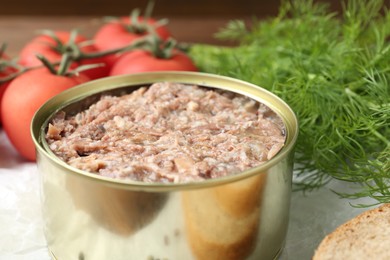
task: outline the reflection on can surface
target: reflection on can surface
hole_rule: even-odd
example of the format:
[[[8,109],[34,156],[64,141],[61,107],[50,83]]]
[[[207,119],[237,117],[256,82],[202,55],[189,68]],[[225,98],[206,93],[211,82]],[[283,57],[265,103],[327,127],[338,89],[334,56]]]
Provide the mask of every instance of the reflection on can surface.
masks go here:
[[[274,95],[257,86],[229,78],[209,74],[185,72],[155,72],[107,78],[87,83],[58,95],[45,104],[35,115],[32,126],[32,133],[37,149],[37,161],[42,180],[42,194],[46,236],[49,248],[55,258],[60,259],[253,259],[274,259],[283,246],[287,229],[290,200],[293,159],[293,148],[298,134],[296,117],[287,105]],[[95,100],[99,93],[129,91],[143,85],[161,81],[170,81],[223,89],[246,95],[267,105],[283,119],[287,133],[285,146],[274,158],[260,166],[251,169],[237,175],[193,183],[180,183],[170,184],[133,182],[106,178],[75,169],[64,163],[53,155],[44,140],[44,135],[47,122],[53,114],[60,109],[79,110]]]

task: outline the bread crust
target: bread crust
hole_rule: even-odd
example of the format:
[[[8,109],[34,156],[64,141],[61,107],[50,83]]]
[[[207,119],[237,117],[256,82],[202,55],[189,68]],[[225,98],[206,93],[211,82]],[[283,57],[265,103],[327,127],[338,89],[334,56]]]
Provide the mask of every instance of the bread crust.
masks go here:
[[[390,244],[390,204],[382,204],[381,206],[364,212],[352,219],[341,225],[323,239],[316,250],[312,259],[315,260],[325,260],[330,259],[334,260],[341,259],[345,260],[352,259],[390,259],[390,251],[388,247]]]

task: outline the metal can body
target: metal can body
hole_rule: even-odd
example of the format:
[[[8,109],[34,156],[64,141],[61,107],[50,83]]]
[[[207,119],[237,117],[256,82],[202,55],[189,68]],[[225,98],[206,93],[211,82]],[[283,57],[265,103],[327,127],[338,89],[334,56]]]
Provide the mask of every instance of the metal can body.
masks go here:
[[[155,72],[107,78],[87,83],[64,92],[47,102],[35,115],[32,125],[32,135],[37,148],[37,163],[41,176],[43,214],[45,223],[45,233],[49,248],[54,258],[62,259],[274,259],[282,249],[287,230],[290,201],[293,160],[293,148],[298,134],[296,117],[289,107],[276,96],[257,86],[229,78],[202,73],[182,72]],[[130,182],[106,178],[72,168],[56,157],[47,146],[43,137],[49,118],[60,109],[79,110],[102,92],[112,92],[131,91],[139,86],[163,81],[170,81],[232,91],[248,96],[268,106],[282,118],[286,129],[286,142],[284,148],[273,158],[262,165],[233,176],[192,183],[167,184]]]

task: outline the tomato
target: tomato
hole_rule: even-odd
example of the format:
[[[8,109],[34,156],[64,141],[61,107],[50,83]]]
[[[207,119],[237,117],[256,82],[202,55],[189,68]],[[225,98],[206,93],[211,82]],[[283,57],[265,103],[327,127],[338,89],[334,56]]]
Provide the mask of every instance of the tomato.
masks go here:
[[[97,58],[92,58],[84,59],[80,60],[79,65],[101,64],[100,65],[102,66],[82,71],[81,73],[85,74],[88,78],[92,79],[96,79],[101,78],[108,76],[110,69],[111,71],[111,67],[108,63],[106,57],[101,57]],[[88,45],[81,48],[82,51],[88,54],[89,53],[94,53],[98,52],[97,48],[93,45]]]
[[[10,75],[13,73],[18,72],[16,71],[18,70],[11,66],[9,66],[5,63],[1,63],[4,61],[6,62],[10,60],[9,59],[4,53],[1,58],[0,56],[0,79],[1,79]],[[4,93],[10,82],[8,81],[9,82],[1,83],[0,84],[0,125],[2,121],[1,114],[1,105],[2,97]]]
[[[136,50],[127,53],[122,56],[113,66],[110,72],[110,76],[125,74],[129,74],[141,72],[154,71],[196,71],[198,70],[188,55],[178,50],[174,50],[170,58],[159,58],[154,56],[151,52],[143,50]]]
[[[7,87],[8,87],[9,83],[2,83],[4,84],[0,84],[0,126],[2,123],[1,108],[2,98]],[[1,78],[1,74],[0,76]]]
[[[19,153],[28,160],[35,161],[35,148],[30,133],[30,125],[34,114],[42,104],[55,95],[74,86],[89,80],[85,75],[81,74],[69,77],[51,74],[46,67],[42,67],[28,71],[14,79],[9,85],[4,94],[1,106],[1,113],[3,120],[3,127],[10,141]]]
[[[60,48],[59,44],[50,36],[43,34],[34,38],[23,47],[19,54],[19,63],[24,66],[38,66],[42,65],[41,61],[36,56],[36,54],[40,54],[47,58],[51,63],[59,62],[63,54],[69,50],[68,44],[71,36],[71,32],[65,31],[56,31],[54,33],[58,39],[63,44],[63,48]],[[106,63],[105,58],[101,57],[100,58],[82,59],[75,66],[93,64],[103,64],[103,66],[83,71],[83,73],[91,79],[95,79],[104,77],[108,75],[110,68]],[[83,53],[95,53],[99,50],[93,45],[83,45],[88,39],[78,33],[74,41],[75,43]]]
[[[112,21],[106,24],[99,28],[93,38],[94,44],[99,51],[105,51],[125,47],[129,45],[134,42],[134,41],[151,33],[150,29],[140,28],[130,29],[133,25],[130,17],[122,17],[116,21]],[[151,27],[155,26],[155,32],[157,36],[164,40],[168,39],[172,35],[165,25],[157,26],[157,21],[152,18],[145,19],[141,16],[137,19],[141,25],[144,23]],[[116,54],[107,56],[107,62],[111,67],[121,55]]]

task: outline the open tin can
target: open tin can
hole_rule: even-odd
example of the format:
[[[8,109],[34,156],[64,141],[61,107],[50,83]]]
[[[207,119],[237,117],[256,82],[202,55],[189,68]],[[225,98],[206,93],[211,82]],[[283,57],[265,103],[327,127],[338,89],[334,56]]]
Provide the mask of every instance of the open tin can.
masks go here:
[[[152,72],[104,78],[89,82],[65,91],[46,102],[35,114],[32,124],[32,135],[37,149],[37,163],[41,178],[41,189],[45,234],[49,249],[54,259],[146,259],[275,259],[282,250],[288,226],[293,164],[293,152],[298,133],[298,123],[295,115],[285,102],[270,92],[250,83],[222,76],[192,72]],[[53,154],[45,140],[45,135],[49,121],[55,113],[61,110],[68,112],[79,112],[98,100],[102,93],[118,94],[131,91],[141,86],[150,85],[156,82],[174,82],[230,91],[247,96],[268,106],[282,119],[286,132],[285,146],[273,158],[259,166],[231,176],[190,183],[146,183],[107,178],[71,167]]]

